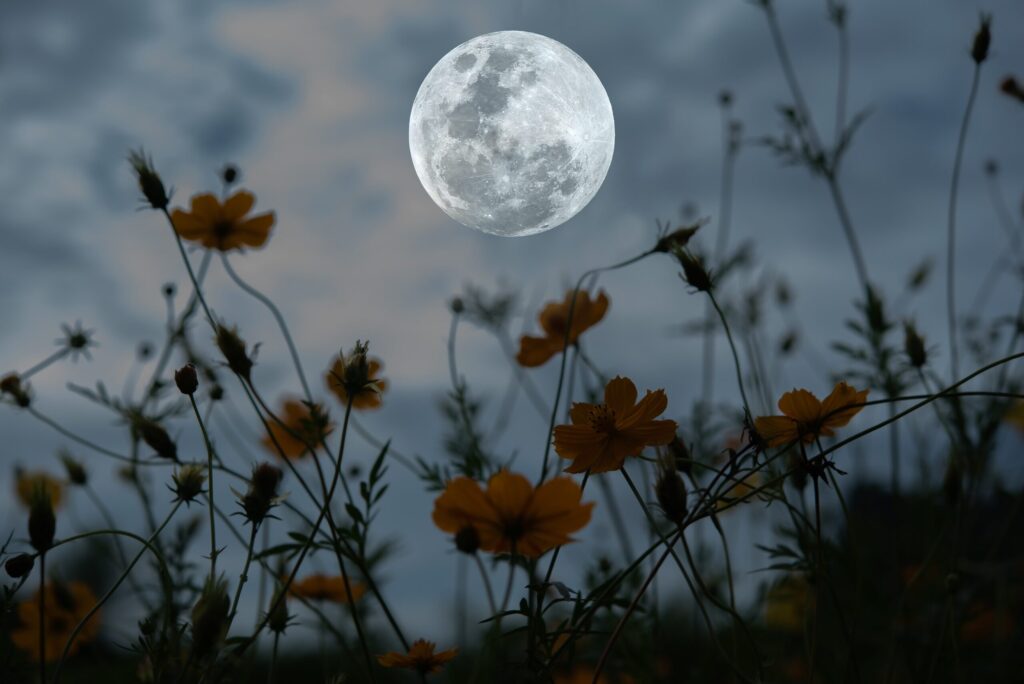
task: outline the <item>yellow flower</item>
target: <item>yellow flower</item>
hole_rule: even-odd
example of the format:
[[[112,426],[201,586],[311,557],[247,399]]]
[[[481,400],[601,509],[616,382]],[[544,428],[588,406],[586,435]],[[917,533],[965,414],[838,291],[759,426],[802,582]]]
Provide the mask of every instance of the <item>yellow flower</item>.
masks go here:
[[[755,428],[762,439],[771,447],[780,446],[799,440],[805,443],[812,443],[820,436],[833,436],[835,428],[845,426],[863,408],[869,389],[859,391],[843,382],[839,382],[828,396],[822,401],[805,389],[795,389],[782,395],[777,405],[784,416],[757,417],[755,421]]]
[[[225,251],[247,247],[259,247],[266,243],[275,220],[274,211],[247,217],[255,202],[255,195],[242,189],[231,196],[222,204],[215,195],[208,193],[199,194],[191,197],[191,211],[187,212],[181,209],[175,209],[172,214],[172,222],[177,233],[183,239],[199,243],[207,248]]]
[[[356,383],[360,386],[360,390],[355,392],[352,401],[352,408],[356,410],[376,409],[382,405],[382,393],[388,388],[388,381],[378,376],[383,367],[382,360],[375,358],[365,358],[365,382]],[[344,405],[348,403],[348,393],[343,380],[348,376],[353,374],[351,363],[346,365],[346,360],[339,355],[335,360],[325,376],[325,380],[327,387],[339,400]],[[351,354],[348,358],[349,362],[353,358]]]
[[[770,588],[765,598],[764,611],[765,624],[771,628],[783,631],[799,632],[803,630],[805,617],[809,609],[813,607],[814,598],[806,581],[795,576],[788,576],[779,583]]]
[[[520,349],[516,358],[521,365],[528,367],[541,366],[556,354],[562,352],[566,345],[566,328],[575,290],[569,290],[562,302],[548,302],[538,316],[539,323],[544,333],[544,337],[523,336],[520,341]],[[579,290],[572,312],[572,319],[568,337],[568,346],[574,345],[583,332],[597,323],[604,317],[609,306],[609,300],[603,289],[592,301],[589,292]]]
[[[30,506],[33,491],[38,487],[43,489],[48,494],[52,506],[55,510],[62,501],[63,489],[63,484],[61,480],[43,471],[36,471],[28,472],[20,470],[16,472],[15,481],[16,492],[18,499],[26,508]]]
[[[439,672],[444,668],[445,664],[456,657],[458,649],[451,649],[435,653],[435,643],[420,639],[413,643],[407,654],[392,652],[376,656],[380,665],[387,668],[402,668],[414,670],[422,674],[434,673]]]
[[[97,602],[96,597],[86,584],[77,581],[64,584],[52,582],[45,585],[44,627],[45,633],[45,661],[54,661],[60,657],[67,641],[78,624]],[[20,624],[10,632],[11,640],[16,647],[28,654],[31,659],[38,662],[40,658],[39,627],[39,591],[32,598],[19,604],[17,612]],[[82,645],[95,639],[100,629],[99,613],[95,613],[79,633],[69,649],[69,655],[74,654]]]
[[[318,573],[307,576],[301,580],[294,581],[289,589],[291,595],[317,601],[327,601],[340,604],[349,604],[348,594],[346,590],[344,577],[340,575],[333,577]],[[358,601],[368,589],[365,584],[349,579],[349,587],[353,600]]]
[[[273,437],[269,435],[261,439],[264,446],[279,457],[283,456],[288,459],[298,459],[310,452],[310,445],[316,446],[333,430],[333,426],[327,418],[326,414],[315,405],[312,411],[304,402],[294,399],[286,399],[283,403],[283,410],[278,414],[283,425],[272,419],[268,419],[267,426]]]
[[[590,520],[593,503],[581,504],[582,490],[570,477],[558,477],[548,480],[536,488],[524,476],[503,470],[490,478],[485,492],[476,481],[466,477],[457,477],[450,482],[445,490],[436,500],[432,518],[441,531],[455,534],[466,527],[474,527],[479,538],[479,549],[495,553],[512,552],[528,557],[537,557],[550,549],[572,541],[570,534],[584,527]]]
[[[667,409],[667,398],[663,390],[650,391],[637,403],[637,390],[633,382],[627,378],[617,377],[607,383],[603,404],[573,403],[570,415],[573,425],[558,425],[554,431],[554,448],[561,458],[574,459],[565,472],[576,473],[584,472],[599,473],[621,468],[627,457],[639,455],[645,446],[669,444],[675,436],[677,425],[673,420],[653,420]]]

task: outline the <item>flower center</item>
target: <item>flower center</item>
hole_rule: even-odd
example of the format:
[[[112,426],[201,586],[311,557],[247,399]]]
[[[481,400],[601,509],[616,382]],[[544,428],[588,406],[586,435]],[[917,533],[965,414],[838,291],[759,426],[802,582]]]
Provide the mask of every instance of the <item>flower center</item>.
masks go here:
[[[591,412],[589,418],[589,422],[593,430],[600,433],[612,434],[616,431],[615,426],[615,411],[602,404],[595,407]]]
[[[504,528],[504,532],[506,537],[514,542],[524,535],[525,531],[525,522],[520,515],[516,517],[505,521]]]
[[[229,236],[233,229],[233,223],[225,220],[218,220],[213,225],[213,234],[217,237],[218,241],[222,242]]]

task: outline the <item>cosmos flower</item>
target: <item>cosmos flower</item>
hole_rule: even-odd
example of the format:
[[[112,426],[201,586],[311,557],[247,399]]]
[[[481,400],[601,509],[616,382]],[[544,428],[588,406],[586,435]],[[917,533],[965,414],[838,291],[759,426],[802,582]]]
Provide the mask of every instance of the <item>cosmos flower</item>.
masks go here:
[[[338,355],[325,376],[326,387],[336,396],[343,405],[347,404],[350,392],[352,396],[352,408],[356,410],[375,409],[382,405],[382,393],[388,388],[388,381],[378,376],[383,367],[382,360],[366,356],[366,346],[357,344],[355,349],[348,355]]]
[[[283,403],[283,410],[278,414],[283,425],[274,420],[268,420],[267,425],[271,434],[261,439],[264,446],[279,457],[298,459],[310,452],[310,445],[316,446],[334,429],[326,414],[317,404],[310,405],[297,399],[286,399]]]
[[[813,442],[820,436],[833,436],[835,428],[845,426],[862,409],[869,390],[858,391],[844,382],[839,382],[828,396],[822,401],[805,389],[795,389],[782,395],[777,405],[784,416],[756,417],[755,427],[761,438],[771,447],[781,446],[798,440],[808,444]]]
[[[587,291],[578,291],[566,342],[566,328],[573,299],[574,290],[569,290],[562,302],[548,302],[538,316],[538,321],[544,333],[544,337],[523,336],[520,341],[520,349],[516,358],[521,365],[528,367],[541,366],[556,354],[562,352],[565,347],[575,345],[583,332],[597,323],[604,317],[610,304],[608,296],[602,289],[593,301]]]
[[[537,557],[550,549],[572,541],[570,534],[584,527],[590,520],[593,503],[581,503],[582,490],[571,478],[559,477],[548,480],[536,488],[524,476],[503,470],[490,477],[485,492],[476,481],[466,477],[458,477],[450,481],[446,489],[435,501],[433,520],[441,530],[457,535],[465,526],[475,528],[481,550],[495,553],[512,552],[529,557]]]
[[[419,638],[412,644],[407,654],[392,652],[376,656],[380,665],[387,668],[403,668],[417,671],[422,674],[436,673],[441,671],[445,664],[456,657],[458,649],[451,649],[435,653],[436,644]]]
[[[621,467],[627,457],[639,455],[644,447],[669,444],[675,437],[677,425],[673,420],[654,420],[667,408],[667,398],[663,390],[650,391],[637,403],[637,390],[633,382],[627,378],[617,377],[607,383],[603,404],[574,403],[570,412],[572,425],[558,425],[554,431],[554,447],[559,456],[573,460],[566,472],[575,473],[586,472],[597,473],[615,470]]]
[[[15,487],[18,500],[27,508],[31,505],[33,491],[38,487],[44,489],[49,495],[49,499],[53,508],[58,508],[63,496],[63,484],[61,480],[43,471],[34,471],[30,472],[18,470],[15,475]]]
[[[51,582],[45,585],[44,629],[45,633],[45,660],[49,662],[59,658],[74,629],[97,602],[97,598],[86,584],[76,581],[67,583]],[[32,598],[21,603],[18,608],[19,625],[10,632],[11,640],[16,647],[28,654],[31,659],[38,662],[40,658],[39,630],[40,626],[39,593],[37,590]],[[83,627],[69,649],[69,655],[75,653],[82,645],[95,639],[100,629],[99,613],[95,613]]]
[[[343,576],[328,576],[324,574],[316,573],[299,580],[294,581],[288,590],[290,595],[316,601],[326,601],[339,604],[349,604],[348,593],[345,587],[345,581]],[[366,591],[366,584],[349,579],[349,586],[353,600],[358,601]]]
[[[254,194],[241,189],[232,195],[222,204],[215,195],[208,193],[199,194],[191,197],[191,212],[176,208],[172,213],[172,220],[175,230],[181,238],[198,243],[207,248],[224,252],[245,247],[259,247],[266,243],[275,220],[274,211],[247,217],[255,202]]]

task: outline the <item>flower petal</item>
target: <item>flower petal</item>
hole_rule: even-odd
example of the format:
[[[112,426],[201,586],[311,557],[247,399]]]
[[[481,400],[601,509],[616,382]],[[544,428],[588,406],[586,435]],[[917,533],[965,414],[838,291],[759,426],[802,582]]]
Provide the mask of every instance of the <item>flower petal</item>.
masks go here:
[[[527,478],[521,475],[504,470],[503,469],[489,479],[486,495],[502,520],[511,520],[520,516],[528,508],[533,492],[533,487]]]
[[[607,440],[607,435],[594,430],[588,425],[561,425],[554,428],[554,447],[559,456],[566,458],[574,458],[583,453],[596,451],[602,449]]]
[[[219,220],[221,216],[222,207],[215,195],[208,193],[194,195],[191,199],[191,213],[199,218],[209,221]]]
[[[637,424],[622,432],[623,436],[641,443],[646,446],[658,446],[667,444],[674,440],[678,425],[672,420],[659,420],[657,421],[647,421]]]
[[[468,524],[484,523],[497,520],[497,513],[478,483],[467,477],[458,477],[449,482],[445,490],[435,501],[432,518],[436,526],[443,531],[453,534]]]
[[[823,428],[835,428],[847,425],[852,418],[863,409],[863,405],[869,393],[868,389],[858,391],[844,382],[839,382],[822,403],[820,414]]]
[[[257,215],[235,224],[229,236],[242,245],[253,247],[263,246],[269,237],[270,232],[275,222],[275,212],[269,212]]]
[[[624,416],[633,409],[636,402],[637,394],[637,390],[633,382],[627,378],[617,376],[606,384],[604,397],[605,403],[617,416]]]
[[[817,422],[820,416],[821,402],[810,392],[804,389],[795,389],[782,395],[778,403],[778,408],[787,416],[802,424],[812,424]]]
[[[768,416],[755,418],[755,428],[759,436],[766,442],[769,447],[775,447],[785,445],[798,439],[799,433],[797,424],[793,419],[783,416]]]
[[[524,335],[520,341],[520,349],[516,357],[517,362],[524,367],[538,367],[544,364],[553,356],[562,350],[562,343],[554,343],[548,338],[541,338]]]
[[[227,199],[223,206],[223,219],[229,222],[237,222],[251,210],[255,202],[255,198],[253,194],[244,190],[240,190]]]
[[[668,401],[664,390],[648,391],[643,398],[636,405],[626,412],[618,415],[620,416],[616,421],[616,428],[620,430],[627,430],[636,425],[651,421],[665,411]]]

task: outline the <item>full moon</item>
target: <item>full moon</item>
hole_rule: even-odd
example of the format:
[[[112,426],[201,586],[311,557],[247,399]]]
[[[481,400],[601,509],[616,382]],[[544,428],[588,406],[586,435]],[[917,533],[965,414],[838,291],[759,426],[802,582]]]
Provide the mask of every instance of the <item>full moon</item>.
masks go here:
[[[596,194],[608,171],[614,148],[614,119],[609,99],[599,79],[582,58],[561,43],[541,35],[519,31],[504,31],[477,36],[450,51],[427,74],[413,102],[409,128],[411,158],[421,183],[438,206],[457,222],[493,235],[514,237],[540,233],[562,224],[579,212]]]

